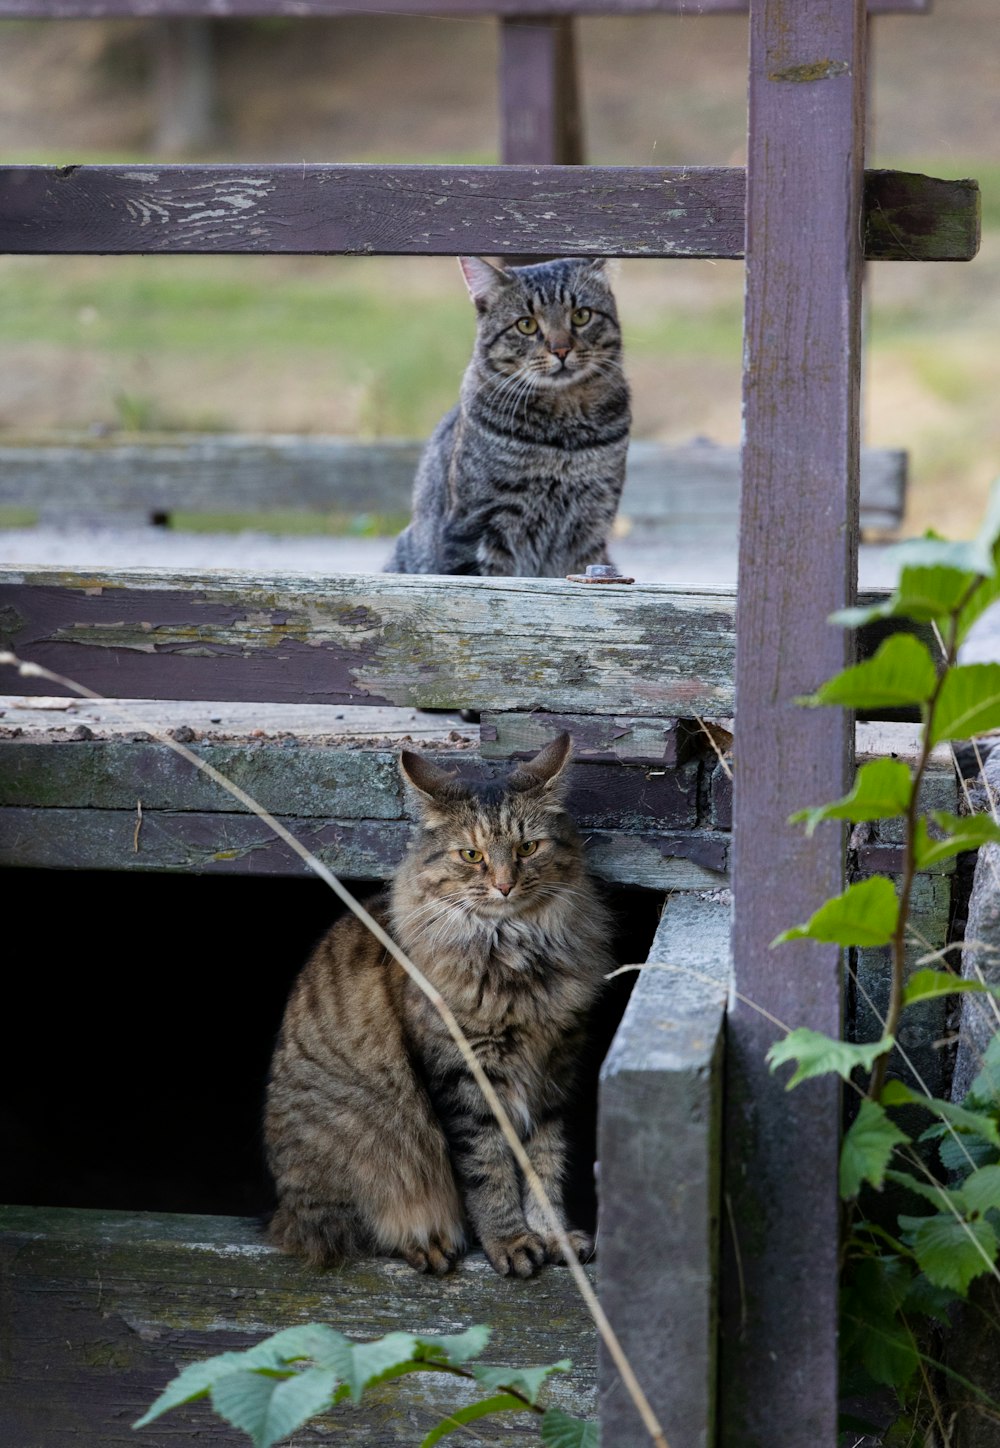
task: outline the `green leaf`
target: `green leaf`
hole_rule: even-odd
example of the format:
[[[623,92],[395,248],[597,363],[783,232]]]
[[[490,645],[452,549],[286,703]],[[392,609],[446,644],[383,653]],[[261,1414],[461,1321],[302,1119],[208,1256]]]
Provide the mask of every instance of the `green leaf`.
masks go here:
[[[339,1368],[344,1362],[344,1354],[352,1348],[349,1340],[341,1333],[325,1324],[313,1323],[294,1326],[277,1332],[240,1355],[245,1368],[277,1368],[284,1364],[310,1358],[320,1366]]]
[[[952,1326],[948,1310],[956,1298],[953,1292],[930,1283],[923,1273],[919,1273],[913,1278],[903,1302],[903,1309],[908,1314],[919,1313],[935,1320],[947,1327]]]
[[[208,1395],[213,1384],[229,1374],[246,1370],[245,1352],[227,1352],[202,1361],[191,1364],[172,1380],[143,1416],[133,1423],[133,1428],[142,1427],[172,1408]]]
[[[561,1410],[555,1407],[547,1409],[542,1420],[541,1431],[542,1442],[549,1448],[599,1448],[600,1440],[600,1430],[597,1422],[589,1422],[572,1417]]]
[[[804,1080],[834,1072],[846,1080],[858,1066],[870,1071],[875,1060],[891,1048],[894,1043],[893,1037],[884,1037],[875,1043],[857,1044],[833,1038],[807,1028],[798,1028],[771,1046],[766,1058],[772,1071],[785,1062],[792,1060],[797,1062],[797,1069],[785,1086],[788,1091]]]
[[[1000,1146],[1000,1135],[996,1122],[986,1115],[948,1101],[927,1096],[913,1090],[900,1081],[894,1079],[886,1082],[881,1095],[882,1104],[888,1106],[911,1104],[921,1106],[958,1131],[979,1136],[996,1146]],[[944,1128],[932,1128],[935,1133]],[[930,1133],[924,1133],[925,1137],[930,1138]]]
[[[537,1400],[538,1394],[547,1379],[552,1373],[569,1371],[573,1365],[570,1360],[564,1359],[551,1365],[524,1369],[478,1365],[472,1370],[477,1381],[489,1389],[507,1388],[522,1392],[533,1405]]]
[[[441,1438],[474,1421],[490,1415],[506,1411],[528,1411],[520,1400],[509,1395],[499,1395],[477,1402],[457,1410],[431,1430],[422,1441],[420,1448],[432,1448]]]
[[[842,1296],[842,1316],[848,1328],[843,1346],[848,1359],[860,1359],[866,1371],[875,1382],[903,1391],[918,1366],[918,1354],[912,1334],[898,1318],[899,1307],[910,1287],[912,1269],[907,1262],[898,1258],[869,1258],[852,1265]]]
[[[997,1238],[989,1221],[979,1219],[966,1223],[949,1213],[925,1218],[899,1217],[900,1225],[921,1269],[932,1284],[952,1290],[964,1296],[971,1281],[991,1268],[997,1252]]]
[[[858,770],[854,786],[849,794],[834,803],[798,811],[790,817],[789,823],[805,822],[807,835],[811,835],[820,822],[827,819],[847,819],[853,822],[896,817],[905,814],[910,801],[912,784],[909,767],[899,760],[879,759],[865,764]]]
[[[337,1372],[328,1368],[311,1368],[286,1378],[258,1370],[235,1373],[219,1379],[212,1387],[212,1404],[220,1415],[250,1436],[256,1448],[270,1448],[293,1433],[306,1422],[329,1406],[337,1383]]]
[[[906,982],[903,995],[903,1007],[907,1006],[921,1000],[935,999],[953,994],[966,993],[989,993],[1000,996],[1000,989],[982,983],[976,979],[965,978],[946,971],[939,971],[927,968],[914,972]]]
[[[843,893],[828,900],[804,924],[785,931],[772,942],[772,946],[791,940],[806,938],[842,945],[876,946],[886,944],[893,938],[898,922],[898,899],[894,883],[885,876],[875,876],[851,885]]]
[[[412,1360],[419,1340],[415,1335],[403,1332],[391,1332],[382,1338],[364,1343],[350,1344],[349,1360],[342,1365],[340,1376],[354,1402],[359,1402],[365,1387],[376,1381],[387,1371]]]
[[[896,1146],[909,1140],[908,1136],[891,1121],[878,1103],[865,1099],[861,1104],[858,1115],[844,1136],[841,1150],[839,1176],[840,1194],[843,1199],[851,1199],[857,1196],[863,1182],[867,1181],[877,1190],[881,1190],[888,1163]]]
[[[931,745],[948,740],[963,739],[1000,727],[1000,663],[981,663],[956,666],[948,671],[941,686],[930,736]]]
[[[492,1330],[488,1325],[474,1325],[459,1334],[426,1336],[417,1339],[417,1356],[431,1360],[442,1358],[453,1365],[460,1366],[483,1352],[490,1341]]]
[[[1000,843],[1000,826],[988,815],[959,816],[942,811],[931,811],[933,820],[939,828],[948,832],[944,839],[931,838],[925,818],[921,817],[917,822],[917,832],[914,842],[916,869],[922,870],[964,851],[976,850],[985,843]]]
[[[959,1212],[964,1211],[965,1203],[961,1194],[950,1190],[942,1185],[929,1183],[907,1172],[888,1170],[886,1174],[887,1179],[926,1199],[940,1212],[952,1207]]]
[[[808,706],[837,705],[857,709],[880,707],[896,707],[924,703],[929,699],[937,684],[937,671],[927,647],[911,634],[899,633],[886,639],[872,658],[842,671],[826,682],[812,695],[797,701]]]
[[[915,540],[926,561],[922,563],[916,560],[901,567],[898,585],[888,599],[873,605],[842,610],[832,615],[830,621],[848,627],[856,628],[881,619],[901,617],[924,623],[943,622],[949,619],[977,581],[985,583],[981,575],[962,567],[931,561],[940,548],[950,554],[955,545],[937,539]]]
[[[971,1173],[962,1184],[961,1190],[967,1212],[983,1215],[988,1211],[996,1209],[1000,1210],[1000,1163],[980,1167]]]
[[[938,1140],[938,1153],[941,1163],[945,1170],[952,1172],[965,1172],[983,1165],[991,1164],[997,1161],[997,1149],[981,1138],[963,1134],[957,1139],[943,1126],[931,1128]],[[930,1138],[930,1132],[924,1132],[924,1139]]]

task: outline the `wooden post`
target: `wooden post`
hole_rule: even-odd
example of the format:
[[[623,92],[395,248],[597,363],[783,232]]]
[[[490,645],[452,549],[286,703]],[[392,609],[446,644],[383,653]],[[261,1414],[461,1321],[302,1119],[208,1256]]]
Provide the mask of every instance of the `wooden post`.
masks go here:
[[[583,159],[582,132],[578,101],[572,16],[504,16],[501,21],[500,89],[501,97],[501,159],[504,164],[581,164]]]
[[[208,145],[214,133],[216,100],[214,51],[211,21],[206,18],[179,18],[157,20],[150,37],[155,68],[155,87],[157,115],[154,149],[158,156],[193,154]]]
[[[787,1023],[839,1035],[841,1016],[841,952],[809,941],[770,949],[772,939],[843,888],[843,850],[839,826],[823,825],[810,840],[786,822],[793,807],[836,798],[848,788],[854,726],[841,710],[803,710],[794,701],[848,662],[849,636],[827,623],[828,614],[852,599],[856,583],[860,300],[865,28],[863,0],[751,0],[751,20],[743,471],[738,608],[734,962],[739,999],[730,1017],[727,1072],[721,1442],[727,1448],[785,1444],[829,1448],[836,1442],[839,1082],[822,1079],[785,1094],[784,1077],[771,1076],[763,1057],[781,1030],[746,1001]]]

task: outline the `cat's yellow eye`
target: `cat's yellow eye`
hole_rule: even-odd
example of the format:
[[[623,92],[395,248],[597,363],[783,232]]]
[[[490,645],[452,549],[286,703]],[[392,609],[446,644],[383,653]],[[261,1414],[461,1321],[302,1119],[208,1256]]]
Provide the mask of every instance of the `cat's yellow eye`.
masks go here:
[[[537,320],[533,317],[522,317],[516,323],[517,330],[528,337],[538,332],[539,325]]]
[[[532,855],[537,851],[539,842],[536,840],[525,840],[516,845],[515,851],[519,856],[524,857]]]
[[[574,327],[582,327],[591,319],[592,311],[587,308],[577,308],[571,314],[571,321]]]
[[[482,851],[472,848],[464,848],[459,851],[461,858],[465,861],[471,864],[477,864],[483,861],[484,855]]]

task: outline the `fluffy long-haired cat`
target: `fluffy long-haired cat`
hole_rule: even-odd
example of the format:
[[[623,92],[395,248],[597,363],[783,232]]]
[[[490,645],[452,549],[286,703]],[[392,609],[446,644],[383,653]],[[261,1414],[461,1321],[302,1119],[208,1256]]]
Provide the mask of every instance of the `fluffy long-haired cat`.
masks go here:
[[[267,1151],[279,1198],[271,1233],[278,1245],[323,1266],[371,1252],[401,1255],[420,1272],[447,1273],[475,1237],[498,1274],[528,1277],[561,1253],[460,1053],[426,997],[353,915],[344,916],[325,936],[293,986],[272,1063],[265,1122]],[[580,839],[563,803],[570,738],[564,733],[499,783],[465,784],[416,753],[403,752],[400,765],[420,804],[421,826],[390,888],[369,907],[447,1000],[519,1132],[530,1159],[560,1214],[566,1151],[564,1120],[589,1011],[611,962],[609,916],[587,875]],[[591,1251],[590,1238],[580,1231],[570,1237],[581,1254]]]
[[[629,392],[622,369],[621,337],[616,306],[603,259],[567,259],[510,269],[475,257],[458,258],[478,313],[477,337],[457,406],[443,418],[425,447],[415,480],[411,523],[398,538],[386,572],[554,576],[582,572],[588,564],[608,562],[607,543],[623,487],[630,422]]]

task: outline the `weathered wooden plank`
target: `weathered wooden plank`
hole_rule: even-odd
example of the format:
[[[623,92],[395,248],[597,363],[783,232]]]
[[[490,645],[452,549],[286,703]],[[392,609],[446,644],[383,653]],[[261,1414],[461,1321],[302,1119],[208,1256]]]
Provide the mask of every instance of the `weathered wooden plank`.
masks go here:
[[[501,161],[505,164],[580,164],[584,159],[581,115],[578,94],[572,17],[547,14],[532,16],[523,13],[501,19],[500,46]]]
[[[714,1443],[717,1292],[722,1086],[722,1038],[730,959],[730,904],[723,891],[709,896],[673,896],[668,901],[649,956],[602,1069],[599,1117],[600,1201],[600,1279],[602,1303],[648,1393],[671,1448],[707,1448]],[[602,1435],[604,1448],[631,1448],[643,1441],[642,1426],[604,1352],[599,1353]],[[657,970],[654,962],[677,968]]]
[[[57,742],[20,738],[2,742],[3,771],[0,775],[0,806],[90,809],[133,809],[141,798],[143,810],[243,813],[243,805],[163,743],[82,740]],[[192,751],[258,800],[264,808],[302,818],[393,820],[412,819],[395,752],[382,749],[350,749],[297,743],[287,739],[275,744],[189,744]],[[694,828],[698,819],[698,764],[671,769],[580,762],[573,767],[568,807],[583,828],[672,830]],[[503,764],[480,762],[471,752],[427,751],[427,757],[460,777],[478,781],[500,777],[508,771]],[[546,730],[541,743],[554,739],[557,729]]]
[[[76,574],[56,569],[0,570],[0,641],[24,657],[78,679],[99,692],[121,696],[343,704],[406,704],[430,707],[690,715],[731,713],[734,598],[730,592],[707,589],[693,595],[667,587],[589,586],[554,580],[483,579],[385,575],[336,578],[258,577],[221,572],[211,577],[143,571]],[[58,692],[52,684],[26,679],[15,685],[26,694]],[[525,616],[538,621],[537,632],[525,630]]]
[[[231,813],[147,809],[138,795],[129,809],[0,807],[0,864],[21,868],[125,870],[294,877],[309,874],[303,862],[256,817]],[[730,843],[728,834],[704,830],[660,831],[652,827],[634,832],[587,827],[585,835],[588,863],[595,876],[609,883],[662,891],[712,888],[726,884]],[[402,820],[278,816],[282,823],[339,876],[360,880],[384,880],[396,869],[411,838],[411,825]]]
[[[172,434],[130,439],[86,437],[44,441],[7,439],[0,445],[0,502],[36,507],[42,517],[64,522],[69,514],[124,514],[147,521],[180,512],[266,515],[275,509],[353,515],[397,515],[409,512],[413,478],[423,444],[415,441],[358,442],[331,437]],[[740,450],[703,441],[675,446],[640,440],[631,443],[619,516],[626,528],[678,528],[693,540],[723,530],[735,537],[739,503]],[[906,481],[906,454],[898,450],[864,449],[861,472],[861,527],[876,530],[894,529],[902,519]]]
[[[92,701],[74,697],[34,697],[0,694],[0,739],[22,738],[38,743],[83,738],[144,742],[146,730],[171,730],[176,738],[228,744],[258,741],[321,744],[344,748],[389,748],[405,743],[449,749],[470,748],[478,744],[479,728],[462,720],[458,712],[426,712],[405,708],[359,706],[335,711],[323,705],[271,704],[263,701],[248,705],[229,702],[132,699]]]
[[[543,255],[736,256],[742,249],[744,174],[735,168],[637,168],[405,166],[312,165],[0,167],[0,250],[21,253],[165,253],[404,254],[449,255],[464,253]]]
[[[764,1060],[778,1029],[746,1001],[790,1025],[840,1035],[842,966],[838,948],[803,941],[771,950],[774,937],[844,887],[841,827],[828,823],[809,838],[788,824],[790,779],[802,799],[829,800],[847,793],[854,729],[844,711],[802,710],[794,701],[845,665],[851,640],[826,620],[852,599],[856,585],[861,246],[856,222],[862,207],[866,26],[861,0],[751,0],[750,105],[744,393],[745,434],[740,547],[736,712],[741,757],[751,763],[738,771],[734,826],[734,966],[739,993],[727,1023],[725,1188],[733,1212],[724,1275],[720,1436],[726,1444],[834,1444],[838,1432],[837,1349],[839,1081],[811,1080],[789,1095]]]
[[[366,1261],[333,1273],[317,1273],[269,1248],[258,1223],[237,1218],[0,1208],[0,1256],[4,1265],[3,1324],[4,1391],[0,1398],[0,1440],[15,1448],[140,1448],[144,1442],[161,1448],[203,1440],[221,1448],[242,1448],[247,1439],[200,1404],[172,1412],[151,1428],[134,1432],[130,1426],[183,1365],[210,1355],[251,1345],[272,1330],[319,1320],[360,1339],[374,1338],[397,1326],[425,1333],[453,1332],[478,1321],[494,1326],[488,1361],[526,1366],[572,1357],[574,1372],[553,1382],[550,1400],[580,1416],[595,1416],[595,1333],[568,1273],[553,1267],[526,1284],[499,1279],[481,1256],[470,1257],[445,1281],[423,1279],[399,1261]],[[420,1374],[367,1393],[360,1409],[347,1405],[321,1423],[295,1432],[297,1446],[337,1442],[362,1448],[392,1448],[417,1442],[446,1412],[471,1399],[461,1382]],[[535,1436],[531,1423],[512,1419],[493,1442],[513,1445]]]
[[[265,166],[0,166],[0,251],[18,254],[282,254],[449,255],[468,252],[521,256],[574,255],[742,257],[746,177],[736,168],[374,166],[305,164]],[[875,195],[891,201],[893,224],[872,226],[865,254],[869,259],[969,260],[978,246],[978,189],[975,182],[952,183],[913,175],[903,182],[882,171]],[[897,231],[906,227],[902,251]],[[789,73],[786,80],[812,80]]]
[[[203,16],[214,19],[244,17],[285,16],[289,18],[351,16],[368,14],[378,18],[387,14],[383,0],[0,0],[0,18],[37,19],[61,19],[146,16]],[[691,15],[746,13],[749,0],[394,0],[391,15],[472,16],[614,15],[664,13]],[[930,9],[931,0],[867,0],[870,13],[921,13]]]

